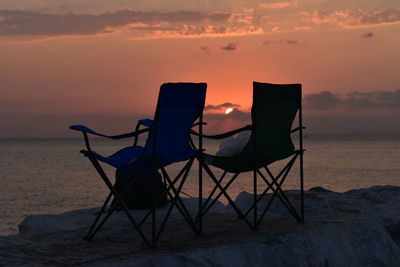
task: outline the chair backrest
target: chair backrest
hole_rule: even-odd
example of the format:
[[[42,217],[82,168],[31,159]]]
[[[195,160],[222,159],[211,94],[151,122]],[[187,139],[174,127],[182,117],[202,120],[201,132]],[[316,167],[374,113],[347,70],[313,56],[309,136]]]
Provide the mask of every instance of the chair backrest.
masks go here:
[[[149,133],[143,154],[145,156],[157,156],[171,162],[185,160],[187,155],[193,151],[190,146],[189,139],[190,129],[202,113],[204,109],[207,83],[166,83],[161,86],[159,94],[157,106],[153,122],[155,129]]]
[[[301,106],[301,84],[273,84],[253,82],[253,103],[251,113],[253,127],[250,139],[243,150],[242,154],[253,154],[253,151],[259,157],[277,160],[285,158],[294,152],[294,146],[290,134],[291,128],[297,112]]]

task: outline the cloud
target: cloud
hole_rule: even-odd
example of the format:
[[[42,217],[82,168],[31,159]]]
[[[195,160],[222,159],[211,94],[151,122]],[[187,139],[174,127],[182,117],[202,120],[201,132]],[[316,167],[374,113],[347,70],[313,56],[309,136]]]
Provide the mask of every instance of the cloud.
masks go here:
[[[286,43],[290,45],[297,45],[300,43],[296,40],[286,40]]]
[[[233,111],[228,114],[222,113],[205,113],[205,117],[207,121],[210,120],[215,121],[221,123],[223,120],[228,119],[233,120],[238,122],[249,123],[247,122],[251,121],[251,117],[250,112],[248,112],[242,111],[237,108],[234,108]]]
[[[364,34],[360,37],[365,38],[371,38],[375,35],[371,32],[369,32]]]
[[[364,133],[379,134],[400,134],[400,128],[399,119],[400,113],[400,89],[391,91],[355,92],[339,96],[327,91],[314,94],[308,94],[303,97],[303,107],[305,111],[313,110],[314,112],[304,112],[303,121],[307,128],[307,133],[336,134],[352,134],[356,130]],[[250,112],[241,111],[236,108],[232,112],[226,115],[221,113],[205,113],[205,119],[208,123],[208,131],[214,132],[212,129],[218,129],[218,133],[242,127],[247,124],[251,123],[251,119]]]
[[[263,29],[259,27],[251,26],[243,26],[239,27],[235,26],[225,26],[203,25],[198,26],[194,25],[188,25],[184,24],[183,26],[178,26],[173,29],[160,28],[135,37],[129,38],[133,40],[142,39],[150,39],[173,38],[192,38],[215,37],[241,36],[252,35],[259,35],[263,34]]]
[[[361,92],[355,92],[347,94],[343,96],[337,96],[328,91],[326,91],[314,94],[305,95],[303,101],[305,109],[314,110],[332,110],[340,107],[343,108],[352,110],[377,109],[400,109],[400,89],[392,91],[383,91]]]
[[[286,45],[301,46],[306,44],[306,42],[305,41],[301,41],[290,39],[286,39],[288,40],[267,40],[263,42],[263,45],[267,46],[272,45]]]
[[[380,109],[384,108],[395,109],[400,109],[400,89],[392,91],[383,91],[361,92],[354,92],[346,95],[343,99],[344,104],[349,108],[356,109]]]
[[[220,110],[226,108],[237,108],[241,106],[238,104],[231,103],[229,102],[225,102],[225,103],[217,105],[209,105],[205,106],[204,110],[208,111],[209,110]]]
[[[328,91],[324,91],[312,94],[308,94],[303,97],[303,106],[305,110],[324,111],[328,111],[340,108],[351,110],[359,110],[370,109],[374,110],[379,109],[400,109],[400,89],[390,91],[381,91],[359,92],[354,92],[343,95],[336,95]],[[243,118],[243,112],[237,109],[241,105],[230,103],[224,103],[219,105],[209,105],[205,107],[205,110],[218,110],[230,107],[234,108],[234,111],[229,114],[234,119]],[[225,116],[227,115],[223,114],[221,115]]]
[[[373,11],[369,11],[361,9],[353,10],[348,9],[344,10],[338,10],[330,12],[323,10],[319,10],[314,13],[311,21],[317,24],[331,24],[342,27],[347,28],[355,28],[376,26],[388,24],[394,24],[400,23],[400,9],[389,9]]]
[[[239,43],[230,43],[225,46],[221,47],[222,50],[229,51],[234,51],[238,49],[239,45]]]
[[[238,110],[240,109],[234,108],[233,111],[226,115],[225,115],[226,117],[234,120],[246,122],[246,121],[250,121],[251,117],[249,112],[245,112]]]
[[[378,24],[385,23],[400,22],[400,9],[385,9],[387,10],[383,10],[370,13],[364,13],[361,17],[360,15],[359,22],[361,24]]]
[[[335,109],[338,105],[341,100],[339,98],[328,91],[324,91],[316,94],[313,94],[305,95],[303,99],[303,104],[305,109],[318,110],[328,110]]]
[[[283,2],[266,3],[262,3],[261,2],[260,7],[268,9],[279,9],[286,8],[292,6],[297,6],[297,3],[292,3],[288,1],[281,1]]]
[[[198,47],[202,52],[206,52],[207,53],[211,52],[211,51],[210,47],[206,46],[203,46],[199,45]]]
[[[47,36],[70,35],[88,35],[101,33],[112,32],[121,27],[137,29],[155,30],[163,29],[161,26],[165,24],[169,25],[191,23],[222,23],[227,21],[231,13],[215,12],[203,12],[187,11],[165,12],[146,12],[126,9],[117,11],[113,13],[93,14],[76,14],[71,12],[66,14],[55,14],[41,13],[33,11],[15,10],[0,10],[0,35],[7,36]],[[189,28],[187,30],[196,31],[196,28]],[[155,27],[150,29],[149,26]]]

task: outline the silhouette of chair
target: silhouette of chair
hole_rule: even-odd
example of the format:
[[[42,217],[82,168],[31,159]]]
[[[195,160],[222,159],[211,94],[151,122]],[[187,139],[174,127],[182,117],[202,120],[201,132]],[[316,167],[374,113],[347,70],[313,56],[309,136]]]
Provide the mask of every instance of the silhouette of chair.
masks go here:
[[[191,144],[190,134],[191,128],[198,125],[200,133],[202,128],[202,114],[204,106],[207,85],[203,83],[169,83],[161,85],[154,120],[145,119],[139,121],[134,132],[114,136],[110,136],[98,133],[82,125],[72,125],[71,129],[82,132],[86,143],[86,150],[81,151],[91,162],[107,186],[110,192],[97,216],[93,222],[85,239],[91,240],[108,219],[117,207],[121,207],[144,242],[150,246],[155,246],[174,207],[176,207],[193,231],[197,234],[198,229],[179,195],[186,180],[194,160],[199,152]],[[170,204],[160,225],[156,230],[156,223],[155,206],[149,210],[140,222],[132,215],[123,199],[124,195],[135,187],[135,174],[145,171],[154,171],[160,170],[166,182],[166,188],[163,196],[168,195],[170,199]],[[98,154],[92,150],[89,143],[88,134],[117,139],[135,137],[134,145],[126,147],[107,157]],[[106,163],[118,169],[120,173],[130,176],[132,180],[121,195],[117,192],[98,161]],[[164,167],[182,161],[187,161],[175,178],[171,178]],[[151,242],[140,226],[151,216]],[[139,135],[148,133],[147,139],[144,146],[137,145]],[[112,196],[115,201],[108,206]],[[108,207],[106,215],[102,215]],[[146,128],[140,129],[143,124]],[[201,141],[199,145],[201,150]]]
[[[253,103],[251,111],[252,124],[223,134],[215,135],[203,135],[204,138],[221,139],[228,137],[243,131],[251,131],[249,140],[239,155],[230,156],[202,155],[202,166],[216,185],[202,207],[202,211],[196,219],[201,221],[203,217],[215,202],[223,195],[225,196],[236,213],[254,230],[258,227],[275,198],[278,198],[298,222],[304,222],[303,174],[303,155],[302,130],[305,129],[302,125],[301,92],[301,84],[293,84],[281,85],[253,82]],[[253,172],[253,194],[252,205],[243,213],[227,193],[227,189],[242,172]],[[300,216],[282,189],[284,182],[295,162],[299,158],[300,167]],[[277,176],[273,175],[268,166],[273,163],[285,159],[290,159]],[[266,195],[268,191],[272,191],[272,195],[259,216],[258,211],[258,204]],[[299,132],[299,149],[295,150],[291,137],[292,132]],[[222,175],[217,179],[209,167],[209,164],[223,170]],[[261,194],[257,195],[258,175],[265,184],[265,188]],[[298,110],[298,128],[291,129],[295,117]],[[233,173],[232,177],[222,186],[223,181],[227,173]],[[252,211],[253,217],[252,223],[247,217]],[[212,199],[218,189],[219,193]]]

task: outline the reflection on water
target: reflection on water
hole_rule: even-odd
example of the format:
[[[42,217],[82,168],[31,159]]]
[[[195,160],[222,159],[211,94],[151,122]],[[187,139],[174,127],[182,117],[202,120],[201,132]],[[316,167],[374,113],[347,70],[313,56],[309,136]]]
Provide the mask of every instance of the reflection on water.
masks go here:
[[[99,206],[106,196],[107,189],[90,163],[79,151],[83,148],[84,144],[81,139],[21,139],[17,140],[1,139],[0,144],[1,149],[0,160],[0,235],[15,233],[17,229],[17,224],[27,215],[43,213],[57,213],[75,209],[89,208]],[[305,141],[305,189],[317,186],[322,186],[335,191],[344,191],[354,188],[361,188],[376,185],[400,185],[400,139],[384,137],[366,137],[361,139],[352,137],[308,137]],[[110,153],[128,144],[127,141],[107,141],[96,138],[92,147],[99,153]],[[252,176],[247,173],[240,175],[230,189],[233,196],[242,191],[251,189]],[[197,196],[197,164],[195,164],[184,190],[188,195]],[[286,188],[298,188],[298,179],[295,175],[298,171],[297,164],[286,182]],[[215,153],[218,149],[218,142],[205,142],[208,153]],[[205,192],[209,191],[212,185],[209,179],[205,176]],[[176,173],[181,163],[167,168],[172,173]],[[270,168],[275,171],[284,163],[276,163]],[[107,173],[113,178],[114,169],[106,167]],[[217,175],[222,172],[216,170]]]

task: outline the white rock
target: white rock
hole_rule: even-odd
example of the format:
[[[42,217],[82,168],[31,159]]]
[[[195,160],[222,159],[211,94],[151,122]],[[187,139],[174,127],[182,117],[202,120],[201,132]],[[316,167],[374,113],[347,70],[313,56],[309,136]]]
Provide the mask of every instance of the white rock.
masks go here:
[[[133,230],[131,225],[122,212],[115,213],[91,242],[82,240],[94,215],[95,209],[74,211],[57,215],[41,215],[29,216],[21,223],[19,235],[0,238],[0,265],[76,265],[117,266],[394,266],[400,264],[400,187],[386,186],[378,186],[367,189],[352,190],[342,194],[316,188],[305,193],[306,220],[304,224],[297,224],[283,207],[279,200],[275,199],[268,214],[257,232],[252,232],[243,221],[238,219],[229,207],[225,208],[220,202],[204,219],[203,237],[196,237],[176,210],[172,214],[165,230],[160,239],[158,249],[148,249]],[[252,195],[242,192],[235,202],[243,208],[252,203]],[[287,195],[295,205],[299,204],[298,191],[288,191]],[[196,211],[197,200],[184,200],[192,214]],[[157,215],[165,215],[166,208],[157,210]],[[144,215],[143,211],[134,213],[139,218]],[[260,203],[261,207],[267,203],[266,198]],[[144,224],[143,231],[150,225]]]

